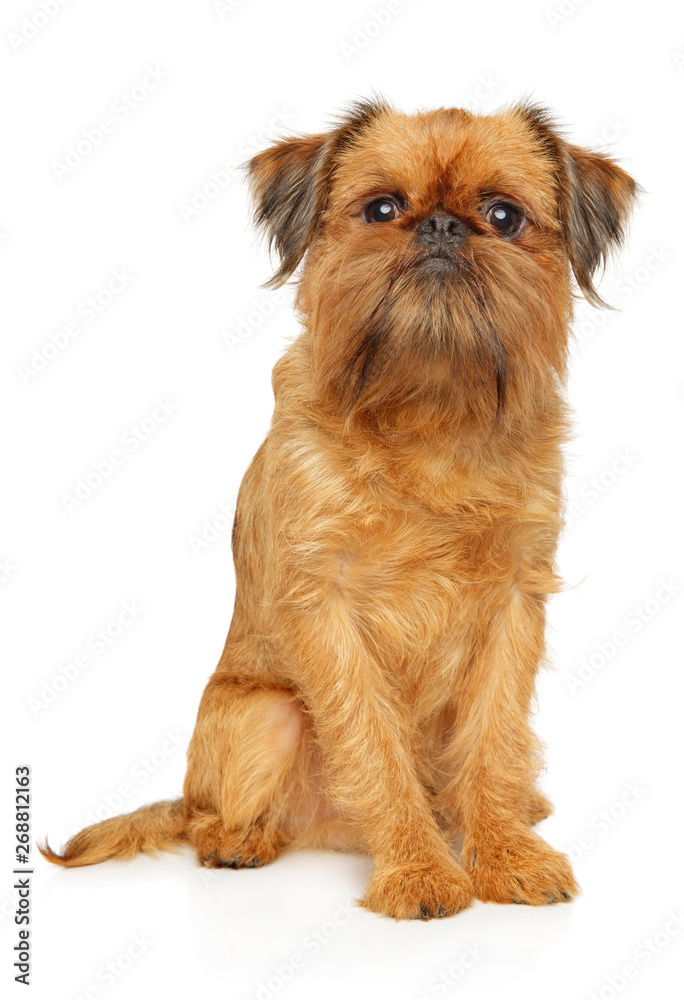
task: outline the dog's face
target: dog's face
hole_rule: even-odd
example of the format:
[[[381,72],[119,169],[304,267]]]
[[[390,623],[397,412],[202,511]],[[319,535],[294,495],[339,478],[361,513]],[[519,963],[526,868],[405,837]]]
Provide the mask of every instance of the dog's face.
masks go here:
[[[599,305],[591,275],[621,238],[637,188],[633,180],[607,157],[565,143],[541,109],[523,105],[492,116],[476,116],[458,109],[443,109],[409,117],[380,104],[360,104],[330,133],[286,140],[259,154],[249,163],[258,222],[265,227],[282,261],[272,283],[286,281],[305,256],[297,301],[311,331],[314,369],[325,392],[346,413],[400,404],[429,390],[433,397],[442,395],[447,405],[456,397],[482,420],[501,413],[507,400],[529,398],[537,381],[552,371],[563,376],[571,304],[571,270],[588,299]]]

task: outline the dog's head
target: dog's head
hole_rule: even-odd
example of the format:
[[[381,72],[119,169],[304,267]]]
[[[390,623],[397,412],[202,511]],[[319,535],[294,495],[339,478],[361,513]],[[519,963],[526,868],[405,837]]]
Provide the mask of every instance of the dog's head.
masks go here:
[[[494,115],[478,116],[459,109],[442,109],[410,116],[398,112],[382,102],[358,104],[328,133],[286,139],[258,154],[248,163],[257,223],[264,228],[281,261],[271,285],[284,283],[303,261],[297,301],[311,334],[314,370],[320,387],[347,412],[401,403],[426,391],[458,397],[481,416],[501,413],[507,398],[529,399],[539,379],[563,375],[572,302],[571,273],[590,302],[602,304],[591,279],[608,254],[620,244],[638,187],[631,177],[606,156],[565,142],[544,110],[526,103]]]

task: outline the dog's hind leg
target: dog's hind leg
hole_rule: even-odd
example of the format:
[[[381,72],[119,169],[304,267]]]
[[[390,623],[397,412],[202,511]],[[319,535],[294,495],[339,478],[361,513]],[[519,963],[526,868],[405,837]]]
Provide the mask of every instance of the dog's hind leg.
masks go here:
[[[286,847],[291,838],[287,831],[287,814],[290,807],[306,724],[304,714],[293,694],[286,689],[234,677],[218,670],[208,684],[201,702],[196,726],[188,751],[188,767],[184,787],[187,838],[194,846],[201,864],[211,867],[253,867],[270,862]]]

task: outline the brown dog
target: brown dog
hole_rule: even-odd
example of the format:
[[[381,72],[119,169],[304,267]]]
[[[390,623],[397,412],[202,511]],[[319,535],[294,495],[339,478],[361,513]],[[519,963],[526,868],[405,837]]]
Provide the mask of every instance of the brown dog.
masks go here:
[[[204,693],[189,753],[183,800],[156,804],[88,828],[71,839],[60,856],[43,845],[50,861],[72,867],[190,842],[204,866],[248,867],[272,861],[286,846],[316,845],[368,852],[375,864],[363,905],[398,918],[450,915],[473,899],[540,904],[570,899],[577,890],[569,863],[529,828],[551,808],[534,784],[543,762],[528,720],[536,673],[544,654],[545,602],[559,587],[553,559],[561,523],[561,448],[568,426],[562,391],[572,304],[571,271],[589,301],[602,304],[591,278],[610,250],[619,245],[638,187],[609,157],[566,143],[542,109],[524,104],[488,117],[448,108],[407,117],[378,101],[357,105],[328,133],[284,140],[254,157],[249,164],[256,214],[282,261],[271,284],[286,282],[304,258],[296,301],[305,329],[273,369],[275,408],[272,426],[242,481],[232,535],[237,587],[233,619],[220,662]],[[460,864],[450,849],[449,835],[462,833]]]

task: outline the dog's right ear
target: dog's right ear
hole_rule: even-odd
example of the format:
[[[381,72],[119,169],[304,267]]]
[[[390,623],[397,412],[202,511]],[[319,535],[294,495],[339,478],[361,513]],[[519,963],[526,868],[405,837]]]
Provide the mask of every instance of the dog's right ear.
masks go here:
[[[270,247],[275,248],[280,260],[280,265],[265,287],[279,287],[295,272],[317,228],[319,217],[324,208],[330,179],[329,161],[332,153],[332,135],[328,133],[282,140],[252,157],[247,165],[256,224],[266,232]]]
[[[325,133],[284,139],[252,157],[247,164],[256,224],[266,232],[270,247],[275,249],[280,259],[280,265],[265,287],[279,287],[294,273],[318,229],[325,207],[337,159],[366,129],[372,121],[391,108],[381,95],[371,99],[354,102],[340,118],[332,130]]]

